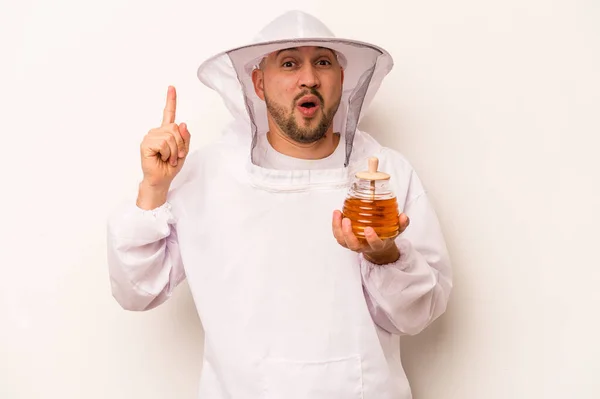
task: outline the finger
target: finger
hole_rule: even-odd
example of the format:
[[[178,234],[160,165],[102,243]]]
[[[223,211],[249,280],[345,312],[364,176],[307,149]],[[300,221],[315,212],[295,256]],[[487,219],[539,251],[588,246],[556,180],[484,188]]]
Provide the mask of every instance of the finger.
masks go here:
[[[379,238],[375,231],[372,227],[368,227],[366,228],[365,229],[365,237],[368,243],[372,250],[376,251],[380,251],[384,249],[385,245],[384,241]]]
[[[171,156],[172,152],[172,147],[169,143],[169,139],[168,138],[173,136],[166,134],[159,137],[155,137],[150,140],[148,144],[148,148],[154,153],[159,155],[162,161],[167,162]]]
[[[399,217],[400,233],[401,233],[408,227],[410,223],[410,219],[409,218],[406,214],[402,213]]]
[[[161,139],[157,140],[159,144],[157,145],[158,151],[157,151],[160,155],[161,160],[165,162],[167,162],[171,154],[170,146],[169,145],[167,141],[168,140]]]
[[[344,218],[342,221],[342,228],[344,239],[346,243],[347,248],[352,249],[350,250],[356,251],[360,250],[361,246],[359,241],[352,231],[352,227],[350,219]]]
[[[346,243],[344,237],[344,235],[342,229],[342,214],[339,210],[335,210],[333,213],[332,222],[332,231],[337,242],[341,245],[345,247],[346,247]]]
[[[179,157],[181,158],[186,156],[186,155],[189,151],[189,150],[191,135],[187,127],[187,123],[181,123],[179,126],[179,131],[181,136],[184,143],[183,151],[180,149]]]
[[[163,113],[163,118],[162,125],[165,126],[171,123],[174,123],[175,119],[176,109],[176,91],[173,86],[169,86],[167,94],[167,98],[165,107]]]
[[[165,129],[169,133],[174,137],[176,144],[176,151],[172,153],[172,157],[171,161],[176,160],[178,156],[179,158],[183,158],[184,155],[182,155],[185,151],[185,143],[180,132],[181,131],[181,127],[174,123],[168,125]]]
[[[177,145],[174,135],[170,132],[167,132],[164,138],[164,139],[167,143],[169,147],[170,155],[167,159],[173,167],[177,165],[177,156],[178,152]]]

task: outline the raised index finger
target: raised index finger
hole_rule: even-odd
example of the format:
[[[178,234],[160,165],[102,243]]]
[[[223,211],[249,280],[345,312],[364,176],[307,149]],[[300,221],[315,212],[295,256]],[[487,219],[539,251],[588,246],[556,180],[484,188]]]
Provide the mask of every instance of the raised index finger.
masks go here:
[[[167,94],[167,98],[165,107],[163,113],[163,118],[162,125],[164,126],[169,124],[174,123],[175,119],[176,109],[176,91],[173,86],[169,86]]]

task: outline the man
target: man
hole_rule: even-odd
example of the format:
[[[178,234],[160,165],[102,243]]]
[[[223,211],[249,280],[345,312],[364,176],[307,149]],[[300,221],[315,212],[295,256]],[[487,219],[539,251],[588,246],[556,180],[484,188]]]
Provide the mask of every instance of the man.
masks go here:
[[[148,132],[141,144],[143,178],[136,203],[114,212],[108,224],[108,259],[113,295],[125,310],[150,310],[167,300],[177,285],[187,277],[205,332],[204,356],[199,398],[211,399],[359,399],[406,399],[412,396],[400,360],[398,335],[419,333],[445,311],[451,288],[451,266],[438,222],[416,173],[398,152],[383,147],[355,126],[393,63],[389,54],[380,47],[335,37],[320,21],[304,13],[290,11],[264,27],[253,44],[224,52],[204,62],[197,71],[200,80],[219,93],[236,119],[216,142],[189,156],[190,133],[185,123],[176,123],[176,93],[170,86],[161,126]],[[391,175],[390,183],[401,209],[400,222],[402,233],[396,239],[382,240],[369,228],[365,233],[369,243],[361,245],[340,210],[355,173],[365,169],[370,156],[378,157],[380,169]]]

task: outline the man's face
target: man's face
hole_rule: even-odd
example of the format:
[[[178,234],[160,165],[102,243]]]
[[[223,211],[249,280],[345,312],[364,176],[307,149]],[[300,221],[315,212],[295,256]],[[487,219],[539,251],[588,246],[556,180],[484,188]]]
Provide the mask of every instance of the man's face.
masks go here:
[[[252,77],[257,95],[265,101],[269,117],[281,130],[285,134],[293,140],[302,143],[311,143],[320,140],[332,126],[333,118],[339,106],[342,92],[343,71],[334,53],[328,49],[317,47],[299,47],[274,52],[264,59],[259,70],[255,70]]]

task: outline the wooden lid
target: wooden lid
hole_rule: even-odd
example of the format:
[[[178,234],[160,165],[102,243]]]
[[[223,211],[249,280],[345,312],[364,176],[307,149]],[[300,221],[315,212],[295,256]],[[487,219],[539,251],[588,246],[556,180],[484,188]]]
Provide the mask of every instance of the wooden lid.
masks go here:
[[[382,172],[377,172],[379,161],[377,157],[371,157],[368,161],[368,171],[365,171],[356,173],[356,177],[360,179],[371,180],[386,180],[390,179],[390,175]]]

